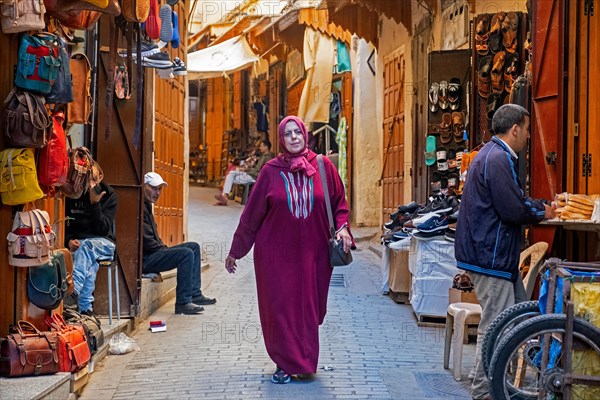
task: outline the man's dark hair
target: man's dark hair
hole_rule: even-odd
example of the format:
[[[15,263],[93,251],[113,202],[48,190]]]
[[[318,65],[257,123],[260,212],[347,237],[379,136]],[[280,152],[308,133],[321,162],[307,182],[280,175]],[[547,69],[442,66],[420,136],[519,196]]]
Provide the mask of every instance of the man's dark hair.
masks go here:
[[[268,140],[262,140],[261,143],[263,143],[270,151],[271,147],[271,142]]]
[[[525,121],[525,116],[530,116],[530,114],[524,107],[514,104],[505,104],[498,109],[493,116],[492,123],[492,128],[495,134],[505,134],[512,126],[516,124],[522,127]]]

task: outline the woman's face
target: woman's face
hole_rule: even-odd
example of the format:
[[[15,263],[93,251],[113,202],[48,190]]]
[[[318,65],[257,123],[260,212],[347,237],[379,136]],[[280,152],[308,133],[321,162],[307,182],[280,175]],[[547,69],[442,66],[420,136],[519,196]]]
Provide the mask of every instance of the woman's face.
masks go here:
[[[301,129],[295,121],[290,121],[286,123],[284,131],[284,143],[286,148],[289,152],[294,154],[302,152],[305,148],[305,141]]]

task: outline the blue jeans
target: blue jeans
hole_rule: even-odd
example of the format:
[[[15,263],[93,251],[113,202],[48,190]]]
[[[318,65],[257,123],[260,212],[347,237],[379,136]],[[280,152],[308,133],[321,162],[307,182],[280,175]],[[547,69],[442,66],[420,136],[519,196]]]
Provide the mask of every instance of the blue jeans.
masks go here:
[[[175,246],[166,248],[144,256],[142,266],[142,271],[144,274],[151,273],[157,273],[171,270],[177,267],[177,276],[176,299],[176,304],[186,304],[191,302],[193,297],[202,295],[201,289],[200,268],[201,264],[200,245],[194,242],[186,242]]]
[[[80,311],[92,310],[92,304],[94,300],[93,294],[95,287],[95,282],[100,260],[113,260],[115,251],[115,244],[108,239],[100,238],[80,239],[80,246],[75,252],[73,256],[73,271],[74,291],[78,296],[78,305]]]

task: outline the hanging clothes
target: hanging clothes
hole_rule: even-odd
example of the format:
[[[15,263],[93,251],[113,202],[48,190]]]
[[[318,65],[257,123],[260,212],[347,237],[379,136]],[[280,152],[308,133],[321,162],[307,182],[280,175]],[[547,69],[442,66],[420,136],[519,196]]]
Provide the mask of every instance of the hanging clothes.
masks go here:
[[[338,40],[337,43],[337,63],[335,69],[335,73],[347,72],[351,71],[351,63],[349,53],[346,44]]]
[[[347,121],[345,117],[342,117],[337,131],[336,140],[338,147],[339,156],[338,167],[339,174],[345,189],[347,188]]]
[[[303,55],[305,69],[307,72],[307,76],[300,100],[298,115],[305,123],[316,122],[329,123],[329,117],[330,105],[329,100],[331,91],[332,75],[334,64],[334,60],[335,40],[311,28],[305,28]]]
[[[258,131],[267,132],[268,130],[268,119],[267,115],[268,111],[268,103],[260,101],[253,103],[253,107],[256,112],[256,126]]]

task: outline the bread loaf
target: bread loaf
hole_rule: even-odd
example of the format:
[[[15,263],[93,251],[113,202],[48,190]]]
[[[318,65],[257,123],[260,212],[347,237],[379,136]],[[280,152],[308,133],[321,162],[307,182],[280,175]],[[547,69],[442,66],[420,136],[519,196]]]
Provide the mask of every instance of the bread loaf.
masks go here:
[[[584,206],[591,207],[593,210],[594,204],[594,200],[590,199],[588,196],[580,194],[570,194],[568,198],[568,203],[572,202],[580,204]]]

